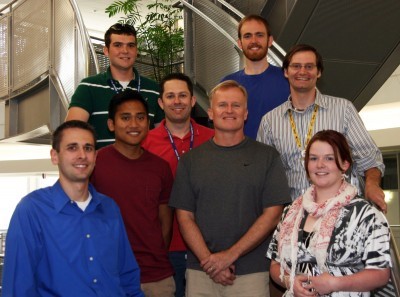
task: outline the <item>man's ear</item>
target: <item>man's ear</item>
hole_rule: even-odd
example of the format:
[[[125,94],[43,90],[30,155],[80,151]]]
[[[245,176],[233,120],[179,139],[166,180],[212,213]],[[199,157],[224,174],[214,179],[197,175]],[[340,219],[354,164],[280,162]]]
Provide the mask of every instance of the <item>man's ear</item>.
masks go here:
[[[51,161],[53,165],[58,165],[59,160],[58,159],[58,154],[56,150],[55,149],[51,149],[50,151]]]
[[[108,129],[112,132],[115,130],[114,125],[114,121],[112,119],[108,119],[107,122]]]
[[[268,37],[268,48],[272,46],[274,40],[272,35]]]
[[[208,115],[210,120],[213,120],[213,112],[211,108],[208,108],[207,113]]]
[[[104,55],[108,57],[109,55],[109,51],[106,45],[105,47],[104,45],[103,50]]]
[[[158,103],[161,109],[164,110],[164,105],[162,99],[163,98],[158,98]]]
[[[240,39],[238,39],[237,42],[239,48],[242,49],[242,44]]]
[[[98,150],[96,150],[94,156],[94,161],[95,163],[97,158],[98,152]]]
[[[287,69],[284,69],[283,72],[284,72],[284,76],[287,78],[288,78]]]
[[[191,99],[191,107],[193,108],[195,105],[197,101],[196,96],[192,96]]]

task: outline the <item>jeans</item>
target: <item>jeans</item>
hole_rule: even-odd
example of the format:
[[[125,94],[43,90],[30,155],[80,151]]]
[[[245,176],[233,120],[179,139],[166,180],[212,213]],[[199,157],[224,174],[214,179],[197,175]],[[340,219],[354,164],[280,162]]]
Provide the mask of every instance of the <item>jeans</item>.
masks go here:
[[[174,252],[169,252],[169,258],[175,272],[174,277],[175,285],[176,289],[175,293],[175,297],[184,297],[185,295],[186,279],[185,280],[186,266],[186,261],[187,255],[186,251],[172,251]]]

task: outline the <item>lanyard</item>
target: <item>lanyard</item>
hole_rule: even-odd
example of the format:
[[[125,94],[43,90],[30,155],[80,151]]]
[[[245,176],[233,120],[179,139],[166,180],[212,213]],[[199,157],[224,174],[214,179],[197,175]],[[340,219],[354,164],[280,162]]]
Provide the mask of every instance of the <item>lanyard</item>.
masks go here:
[[[314,126],[317,114],[319,108],[317,104],[315,104],[314,108],[309,125],[307,133],[306,141],[304,145],[304,149],[301,152],[303,159],[305,156],[305,149],[311,139]],[[292,111],[289,109],[288,111],[290,119],[290,121],[294,137],[297,145],[301,151],[302,147],[301,141],[296,128],[296,125],[293,118]]]
[[[164,126],[168,134],[170,142],[174,151],[176,157],[179,162],[180,157],[179,153],[173,139],[172,135],[166,126]],[[194,141],[194,132],[193,127],[191,122],[190,125],[190,131],[191,135],[190,140],[190,145],[189,150],[192,150]]]
[[[115,84],[113,79],[111,79],[109,80],[111,85],[112,85],[112,89],[116,92],[115,93],[119,94],[121,89],[123,88],[118,88]],[[137,92],[140,92],[141,86],[141,78],[139,74],[138,77],[138,81]]]

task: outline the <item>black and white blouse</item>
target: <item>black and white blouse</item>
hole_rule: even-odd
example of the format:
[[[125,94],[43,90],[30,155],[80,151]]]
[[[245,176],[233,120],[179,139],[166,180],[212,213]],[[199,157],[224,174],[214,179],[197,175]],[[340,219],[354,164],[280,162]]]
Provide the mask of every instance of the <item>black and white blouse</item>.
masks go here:
[[[354,198],[349,204],[342,208],[335,225],[327,251],[326,265],[330,274],[334,276],[341,276],[350,275],[365,269],[382,269],[391,267],[389,226],[387,221],[383,214],[363,198]],[[314,235],[297,229],[299,245],[296,273],[307,273],[311,275],[318,275],[319,273],[315,257],[308,248],[308,236]],[[278,262],[286,261],[288,266],[291,267],[290,259],[280,259],[278,252],[278,242],[279,234],[282,221],[291,206],[291,205],[284,209],[281,221],[278,225],[275,231],[267,252],[267,257]],[[370,292],[333,292],[329,296],[370,296]],[[306,215],[302,220],[305,221]],[[304,225],[303,221],[300,226]]]

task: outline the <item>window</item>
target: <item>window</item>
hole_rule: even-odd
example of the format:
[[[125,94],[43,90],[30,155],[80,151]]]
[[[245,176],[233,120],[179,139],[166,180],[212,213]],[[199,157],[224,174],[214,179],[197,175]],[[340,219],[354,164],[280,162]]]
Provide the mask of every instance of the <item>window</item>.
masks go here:
[[[57,181],[59,175],[53,174],[49,175],[44,174],[42,175],[30,175],[0,176],[0,230],[4,230],[8,229],[9,222],[16,206],[21,199],[29,193],[34,190],[52,185]]]

